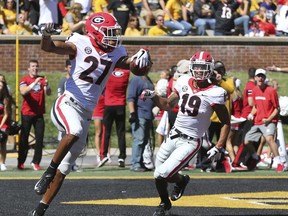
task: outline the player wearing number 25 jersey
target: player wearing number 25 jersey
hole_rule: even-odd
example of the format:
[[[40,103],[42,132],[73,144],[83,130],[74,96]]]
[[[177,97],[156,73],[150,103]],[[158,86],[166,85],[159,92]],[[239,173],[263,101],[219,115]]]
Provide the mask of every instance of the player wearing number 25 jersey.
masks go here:
[[[208,151],[210,159],[223,148],[230,129],[230,118],[226,107],[225,106],[226,91],[220,87],[210,83],[209,79],[214,69],[214,60],[209,53],[201,51],[196,53],[190,60],[190,71],[192,74],[192,79],[188,76],[181,76],[177,81],[175,87],[175,91],[170,95],[168,99],[157,96],[154,91],[144,90],[142,94],[143,99],[151,98],[160,109],[170,110],[178,103],[179,108],[175,122],[167,137],[158,150],[155,163],[156,168],[154,172],[155,184],[161,200],[160,204],[155,211],[154,216],[164,216],[171,207],[170,200],[175,201],[182,196],[190,178],[188,175],[182,175],[178,173],[196,154],[200,148],[201,144],[200,139],[208,128],[210,124],[210,118],[213,112],[216,112],[222,124],[221,133],[220,137],[215,147]],[[169,199],[167,188],[169,183],[176,183]]]
[[[62,137],[49,166],[35,186],[34,191],[39,195],[44,195],[36,208],[29,212],[28,216],[40,216],[44,215],[49,205],[57,194],[66,176],[71,170],[72,166],[85,145],[93,110],[97,103],[99,98],[103,91],[109,76],[115,68],[129,69],[130,65],[136,65],[140,70],[149,65],[151,58],[147,49],[140,49],[136,54],[129,58],[124,47],[121,46],[121,28],[114,16],[108,13],[100,12],[91,15],[86,22],[86,35],[80,35],[76,33],[72,33],[65,42],[61,41],[53,41],[51,36],[57,32],[51,23],[47,24],[41,28],[42,36],[41,47],[44,51],[64,55],[68,55],[71,62],[71,72],[70,77],[66,83],[66,89],[63,95],[59,96],[56,100],[51,111],[51,117],[54,124],[62,133]],[[133,64],[130,63],[133,59]]]

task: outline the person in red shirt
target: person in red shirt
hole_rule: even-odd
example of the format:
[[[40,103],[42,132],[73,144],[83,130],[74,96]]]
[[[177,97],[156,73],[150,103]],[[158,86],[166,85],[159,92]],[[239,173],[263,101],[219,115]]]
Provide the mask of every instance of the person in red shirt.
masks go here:
[[[101,144],[103,136],[102,134],[103,130],[103,125],[104,107],[104,97],[102,94],[99,98],[98,103],[95,107],[93,111],[92,118],[94,122],[95,130],[95,136],[94,138],[96,150],[96,163],[99,164],[101,160],[100,155],[101,154],[100,152]]]
[[[249,68],[248,73],[248,82],[247,82],[243,91],[243,106],[241,114],[241,118],[247,118],[250,112],[251,113],[253,105],[252,90],[255,86],[255,74],[256,68],[252,67],[253,68]],[[247,167],[242,166],[240,162],[244,162],[244,158],[246,154],[246,150],[243,150],[244,146],[244,140],[246,133],[250,130],[253,125],[253,121],[247,120],[241,124],[242,132],[241,144],[239,146],[238,151],[242,151],[242,155],[238,154],[236,155],[235,159],[231,158],[233,162],[232,165],[234,169],[238,169],[242,170],[243,169],[247,169]]]
[[[112,128],[113,122],[115,121],[118,140],[118,146],[120,152],[118,158],[118,167],[125,167],[126,151],[126,137],[125,133],[126,123],[125,125],[126,119],[126,93],[129,80],[130,71],[125,69],[115,68],[108,80],[105,91],[104,104],[105,105],[104,110],[103,124],[104,126],[103,134],[104,140],[101,144],[101,148],[100,153],[101,160],[98,164],[98,168],[102,166],[109,160],[108,153],[109,146]]]
[[[50,96],[51,92],[51,88],[49,87],[47,78],[43,76],[38,75],[39,69],[39,64],[37,60],[29,60],[28,75],[24,76],[20,81],[20,92],[23,97],[22,109],[21,110],[21,129],[19,146],[18,157],[18,169],[23,170],[25,162],[29,148],[28,140],[30,132],[32,125],[34,126],[35,136],[36,144],[35,142],[34,155],[31,164],[34,170],[41,170],[40,164],[42,157],[42,153],[44,133],[44,129],[45,125],[43,115],[45,112],[45,94]]]
[[[280,159],[276,142],[275,143],[274,136],[277,129],[277,125],[279,113],[280,109],[279,104],[277,91],[270,86],[265,83],[266,75],[266,71],[263,69],[257,69],[255,73],[256,86],[252,89],[253,107],[251,111],[246,118],[249,120],[254,120],[254,124],[251,128],[246,134],[244,144],[251,156],[250,160],[247,164],[248,169],[251,170],[255,169],[256,166],[260,159],[255,150],[253,143],[259,141],[260,137],[263,135],[269,145],[274,156],[275,163],[278,164],[276,171],[279,172],[284,172],[284,166]],[[242,153],[239,148],[237,155]]]

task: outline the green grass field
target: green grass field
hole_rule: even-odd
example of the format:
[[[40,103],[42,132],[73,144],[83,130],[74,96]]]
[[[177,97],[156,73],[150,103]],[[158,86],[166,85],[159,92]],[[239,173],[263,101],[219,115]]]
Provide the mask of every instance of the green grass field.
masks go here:
[[[46,148],[53,148],[57,143],[57,136],[58,132],[56,128],[50,119],[50,111],[54,101],[57,96],[57,89],[59,80],[66,74],[64,72],[44,73],[39,72],[42,75],[47,76],[52,90],[52,95],[46,98],[46,110],[45,121],[46,125],[45,130],[45,136],[44,140],[46,144]],[[276,79],[278,82],[280,87],[278,92],[279,96],[288,96],[288,85],[287,87],[288,79],[288,74],[272,72],[268,72],[267,78],[272,79]],[[248,78],[247,72],[239,71],[233,72],[228,72],[227,76],[233,76],[239,78],[242,82],[241,89],[243,89]],[[16,87],[15,79],[15,73],[11,72],[12,73],[5,73],[6,78],[9,85],[13,94],[15,98],[16,92],[15,85]],[[89,147],[94,149],[94,125],[95,124],[91,123],[89,134]],[[131,146],[131,140],[130,125],[128,121],[128,107],[127,110],[127,116],[126,120],[127,130],[126,128],[127,134],[127,147]],[[113,130],[111,142],[112,147],[117,147],[117,142],[116,137],[115,130]],[[159,79],[159,74],[161,73],[155,72],[151,72],[150,75],[151,79],[155,82]],[[288,139],[288,125],[283,125],[284,129],[285,139],[286,143]],[[19,114],[22,103],[22,98],[20,94],[19,99]],[[22,76],[27,75],[27,72],[20,72],[19,75],[19,81]]]

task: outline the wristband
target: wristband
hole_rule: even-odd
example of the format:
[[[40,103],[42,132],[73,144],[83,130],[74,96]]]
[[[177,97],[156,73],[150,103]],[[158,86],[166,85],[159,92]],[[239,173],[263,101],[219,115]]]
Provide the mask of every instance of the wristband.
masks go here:
[[[37,83],[34,82],[29,85],[30,89],[34,89],[33,88]]]
[[[282,70],[278,67],[276,67],[276,71],[280,71]]]
[[[222,149],[224,146],[225,145],[221,144],[217,143],[216,146],[218,149]]]

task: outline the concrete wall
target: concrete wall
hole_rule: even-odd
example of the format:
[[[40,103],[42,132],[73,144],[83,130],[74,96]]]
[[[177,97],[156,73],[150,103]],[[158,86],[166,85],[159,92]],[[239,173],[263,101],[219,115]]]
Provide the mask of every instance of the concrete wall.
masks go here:
[[[123,44],[127,49],[129,55],[134,54],[140,47],[147,47],[150,51],[154,63],[152,71],[158,71],[167,68],[175,64],[181,59],[188,59],[198,50],[203,50],[207,51],[217,60],[221,60],[225,63],[226,67],[229,71],[245,71],[250,67],[263,67],[274,64],[280,67],[288,66],[288,38],[272,37],[257,38],[235,37],[204,37],[192,36],[190,37],[127,37],[123,38]],[[40,36],[35,36],[27,37],[19,36],[19,72],[27,70],[29,59],[38,59],[42,71],[63,71],[65,64],[65,60],[68,56],[57,55],[45,52],[40,49]],[[16,67],[16,36],[0,36],[0,72],[14,72]],[[64,40],[64,37],[55,36],[55,39]]]

